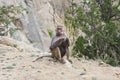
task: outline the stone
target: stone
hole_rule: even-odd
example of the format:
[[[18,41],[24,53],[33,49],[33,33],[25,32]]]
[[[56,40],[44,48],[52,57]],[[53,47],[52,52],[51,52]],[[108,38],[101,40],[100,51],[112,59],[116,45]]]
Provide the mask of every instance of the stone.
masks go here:
[[[17,6],[22,5],[26,10],[27,8],[28,13],[24,11],[23,10],[22,14],[18,15],[19,20],[20,18],[21,25],[15,25],[16,28],[19,27],[23,28],[21,29],[23,30],[19,30],[15,32],[12,38],[16,39],[17,40],[22,41],[26,43],[27,43],[31,42],[29,43],[33,44],[33,46],[42,50],[43,51],[48,51],[49,49],[50,44],[51,40],[50,36],[48,32],[48,30],[52,30],[54,33],[55,26],[60,25],[64,25],[64,14],[66,7],[70,6],[68,5],[68,1],[66,0],[0,0],[0,4],[1,6],[6,5],[4,6],[11,5]]]

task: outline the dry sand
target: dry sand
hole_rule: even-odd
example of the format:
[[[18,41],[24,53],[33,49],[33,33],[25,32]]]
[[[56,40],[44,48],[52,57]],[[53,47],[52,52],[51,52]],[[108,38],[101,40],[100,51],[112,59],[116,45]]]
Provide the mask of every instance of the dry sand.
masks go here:
[[[80,61],[74,58],[72,58],[73,64],[65,63],[67,64],[62,64],[58,62],[56,62],[51,58],[44,58],[35,62],[31,62],[34,60],[42,53],[36,52],[20,52],[17,50],[13,48],[1,45],[0,46],[0,80],[120,80],[120,68],[118,67],[112,67],[106,64],[102,63],[99,61],[93,61],[91,60],[89,61],[82,59]]]

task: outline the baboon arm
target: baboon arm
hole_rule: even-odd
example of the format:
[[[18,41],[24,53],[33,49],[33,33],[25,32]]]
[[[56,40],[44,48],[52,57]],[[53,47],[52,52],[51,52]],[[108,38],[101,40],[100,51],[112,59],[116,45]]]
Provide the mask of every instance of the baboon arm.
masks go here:
[[[56,48],[61,45],[64,39],[59,39],[59,40],[54,43],[54,44],[50,46],[50,50],[52,50]]]

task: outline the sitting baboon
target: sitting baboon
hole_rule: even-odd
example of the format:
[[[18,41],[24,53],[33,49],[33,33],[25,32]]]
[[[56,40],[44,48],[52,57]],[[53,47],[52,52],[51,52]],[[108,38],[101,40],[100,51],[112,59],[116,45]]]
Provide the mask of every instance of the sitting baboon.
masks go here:
[[[60,61],[61,63],[65,63],[64,59],[63,58],[66,54],[67,59],[71,64],[72,62],[69,58],[69,47],[70,45],[69,38],[67,37],[63,28],[63,26],[57,26],[56,31],[55,29],[55,34],[52,39],[50,47],[50,52],[51,50],[52,56],[51,57],[55,58],[55,59]],[[45,57],[49,57],[47,56],[43,56],[40,58]]]
[[[50,49],[52,53],[52,57],[53,57],[59,60],[63,63],[65,63],[65,62],[63,58],[66,54],[67,58],[67,60],[72,63],[72,62],[69,58],[69,48],[70,44],[69,39],[66,35],[64,31],[63,26],[57,26],[55,35],[53,37],[51,43]]]

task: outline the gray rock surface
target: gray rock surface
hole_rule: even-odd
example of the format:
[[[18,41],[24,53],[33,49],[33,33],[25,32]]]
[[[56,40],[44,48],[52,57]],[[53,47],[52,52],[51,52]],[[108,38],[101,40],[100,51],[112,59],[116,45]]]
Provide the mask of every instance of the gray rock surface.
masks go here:
[[[48,30],[50,30],[54,31],[56,25],[64,25],[64,12],[66,8],[68,5],[68,1],[66,0],[0,0],[0,5],[13,5],[17,6],[21,5],[28,10],[28,15],[25,11],[20,15],[18,15],[18,19],[19,18],[21,23],[20,27],[23,29],[14,33],[13,38],[21,41],[30,42],[36,47],[37,47],[44,51],[48,51],[48,50],[50,43],[51,39],[49,35]],[[15,26],[18,27],[18,26],[19,25]],[[24,35],[23,37],[21,36]],[[27,41],[28,40],[30,41]]]

